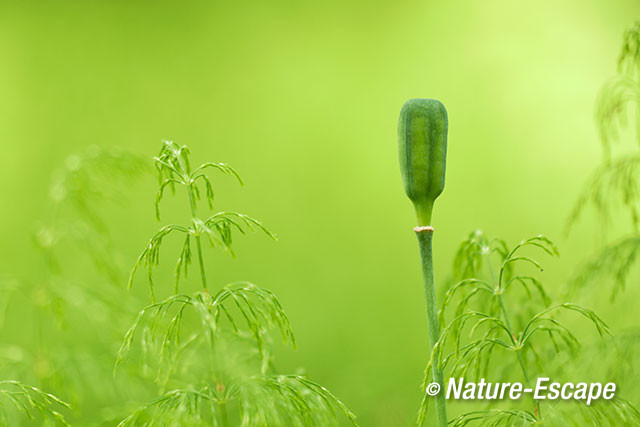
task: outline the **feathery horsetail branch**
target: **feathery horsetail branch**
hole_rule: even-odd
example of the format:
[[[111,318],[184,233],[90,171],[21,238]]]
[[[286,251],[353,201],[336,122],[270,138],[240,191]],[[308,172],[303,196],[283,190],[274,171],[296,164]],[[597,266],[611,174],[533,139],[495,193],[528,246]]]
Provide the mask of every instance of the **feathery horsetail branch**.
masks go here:
[[[155,304],[155,297],[153,277],[153,270],[159,263],[160,248],[164,238],[175,231],[184,234],[184,242],[175,269],[174,295],[178,293],[180,276],[186,276],[192,259],[192,241],[195,241],[198,266],[203,290],[208,288],[201,240],[203,236],[213,246],[220,246],[233,255],[232,244],[232,234],[234,230],[244,235],[247,231],[260,230],[273,239],[278,239],[260,221],[247,215],[234,212],[216,212],[203,221],[197,217],[197,205],[203,191],[209,208],[213,209],[214,193],[211,179],[203,172],[208,169],[214,169],[233,177],[243,186],[242,180],[235,170],[225,163],[206,162],[192,170],[189,157],[190,153],[188,147],[179,145],[171,141],[164,141],[159,155],[154,158],[159,180],[159,187],[155,201],[156,219],[160,218],[160,203],[168,186],[174,192],[176,185],[185,188],[188,198],[192,223],[188,226],[172,224],[163,226],[150,240],[140,255],[129,277],[128,288],[132,287],[135,274],[140,267],[144,267],[147,271],[151,300]],[[197,185],[204,185],[204,190]]]
[[[67,409],[71,409],[71,405],[52,394],[43,391],[39,388],[24,384],[15,380],[4,380],[0,382],[0,412],[3,412],[3,405],[5,400],[14,406],[16,410],[25,414],[34,424],[36,420],[35,414],[39,413],[45,419],[52,421],[57,425],[69,426],[63,415],[57,411],[57,407],[62,407]],[[0,417],[0,422],[7,423],[6,418]]]
[[[433,366],[446,370],[450,377],[474,378],[478,380],[495,374],[502,375],[520,367],[525,384],[537,375],[530,368],[548,372],[549,367],[543,367],[543,354],[563,353],[572,357],[582,342],[565,323],[560,312],[574,313],[582,317],[593,325],[600,336],[611,335],[608,326],[594,311],[573,303],[553,304],[542,283],[530,273],[523,273],[522,268],[543,270],[536,256],[521,251],[527,248],[553,256],[559,256],[558,248],[547,238],[540,235],[522,241],[511,248],[501,239],[489,239],[480,231],[475,231],[461,245],[454,262],[454,277],[462,280],[450,286],[441,305],[439,321],[443,326],[425,371],[425,383]],[[464,413],[450,420],[450,425],[460,426],[473,425],[526,425],[559,421],[576,420],[579,424],[600,425],[596,420],[601,415],[615,426],[617,421],[627,425],[637,412],[630,404],[615,405],[607,403],[594,411],[576,411],[576,405],[569,411],[560,413],[557,406],[548,406],[543,417],[540,402],[534,399],[532,412],[519,409],[491,408]],[[519,310],[511,310],[504,297],[513,298],[517,286],[526,298],[520,305]],[[424,419],[428,398],[425,393],[419,415],[419,421]],[[510,355],[511,364],[497,357],[499,352]],[[445,322],[445,313],[448,309],[454,317],[449,323]],[[496,271],[492,265],[496,261],[500,265]],[[533,291],[537,291],[539,298],[533,298]]]
[[[439,101],[430,99],[411,99],[404,104],[400,113],[398,128],[398,139],[400,166],[405,192],[414,205],[419,225],[414,229],[419,242],[422,265],[430,346],[431,352],[439,339],[438,312],[434,282],[432,249],[433,229],[431,225],[432,210],[435,199],[443,192],[445,177],[448,121],[445,107]],[[436,418],[438,427],[447,426],[446,403],[444,397],[444,381],[442,369],[433,364],[432,371],[434,381],[440,385],[441,392],[435,396]]]
[[[126,333],[114,369],[127,358],[136,335],[140,337],[142,356],[146,364],[152,354],[157,368],[156,382],[163,394],[151,402],[141,407],[121,422],[119,426],[140,425],[208,425],[228,427],[235,420],[241,425],[338,425],[340,416],[344,416],[356,426],[355,417],[340,400],[323,387],[301,376],[276,375],[272,361],[270,331],[278,329],[284,341],[296,345],[289,321],[280,303],[272,292],[248,282],[235,282],[223,287],[217,292],[210,293],[207,283],[201,239],[232,253],[232,234],[258,230],[275,240],[276,236],[255,218],[236,212],[212,212],[207,216],[198,216],[199,201],[204,198],[209,208],[213,210],[214,186],[205,171],[215,169],[242,182],[236,172],[226,164],[208,162],[192,169],[188,148],[165,140],[159,155],[154,158],[159,177],[159,188],[155,199],[156,215],[159,219],[159,206],[166,191],[178,187],[186,192],[190,210],[190,224],[166,224],[152,237],[138,258],[130,277],[129,288],[133,284],[134,274],[141,269],[146,270],[152,303],[140,311],[133,324]],[[173,295],[156,303],[152,273],[159,264],[161,245],[169,235],[180,235],[182,243],[175,270]],[[194,257],[198,265],[203,289],[192,295],[180,294],[178,285],[181,275],[185,277]],[[198,376],[197,384],[177,378],[178,369],[185,375],[193,373]],[[182,382],[184,387],[166,392],[166,386]],[[201,369],[207,370],[203,377]]]

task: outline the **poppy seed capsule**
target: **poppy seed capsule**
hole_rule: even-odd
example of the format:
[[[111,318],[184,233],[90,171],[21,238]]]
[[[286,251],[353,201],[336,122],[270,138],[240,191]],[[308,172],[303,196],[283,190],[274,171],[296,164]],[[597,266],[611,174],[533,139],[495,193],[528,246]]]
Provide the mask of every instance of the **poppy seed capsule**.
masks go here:
[[[405,192],[414,205],[420,226],[431,225],[431,215],[434,201],[444,190],[445,176],[448,122],[446,109],[441,102],[431,99],[411,99],[406,102],[401,109],[398,127],[398,139],[400,166]]]

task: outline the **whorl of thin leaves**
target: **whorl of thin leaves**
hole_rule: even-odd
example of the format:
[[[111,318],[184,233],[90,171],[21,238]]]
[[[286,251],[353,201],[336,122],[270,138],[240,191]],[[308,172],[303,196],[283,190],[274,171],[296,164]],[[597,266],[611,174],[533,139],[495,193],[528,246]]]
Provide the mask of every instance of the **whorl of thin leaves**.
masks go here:
[[[53,275],[44,280],[20,280],[20,292],[30,296],[31,302],[36,309],[42,313],[48,312],[52,316],[51,320],[57,320],[60,326],[65,328],[71,326],[71,322],[77,321],[78,317],[89,324],[97,326],[103,324],[113,316],[118,320],[111,322],[121,325],[127,315],[133,307],[133,301],[127,298],[123,298],[121,291],[113,286],[88,286],[84,282]],[[0,299],[0,307],[5,302]]]
[[[637,328],[629,331],[616,333],[615,337],[611,336],[586,343],[581,353],[557,355],[550,360],[545,359],[545,372],[556,381],[561,383],[572,382],[576,379],[580,381],[603,378],[616,384],[616,395],[611,400],[597,399],[587,406],[585,401],[578,401],[572,404],[568,402],[559,402],[554,405],[548,405],[544,411],[544,419],[558,420],[558,425],[565,425],[573,423],[572,425],[640,425],[638,411],[632,403],[619,396],[623,393],[628,394],[637,384],[638,378],[637,355],[640,348],[640,337]],[[629,395],[635,399],[637,396]]]
[[[160,184],[155,203],[157,219],[160,218],[159,205],[168,186],[174,191],[176,184],[185,187],[188,195],[193,217],[189,226],[173,224],[163,226],[151,239],[138,258],[129,278],[129,288],[131,288],[136,271],[142,266],[147,272],[151,299],[155,302],[153,270],[160,262],[160,248],[166,236],[175,232],[182,233],[184,238],[181,250],[176,263],[175,272],[174,293],[178,294],[180,277],[187,277],[189,267],[192,261],[192,246],[194,239],[200,253],[200,237],[206,238],[212,247],[221,246],[232,255],[234,255],[232,247],[234,231],[244,234],[248,231],[261,230],[271,238],[276,239],[275,235],[258,220],[247,215],[234,212],[217,212],[203,220],[195,217],[197,200],[200,200],[202,190],[197,186],[200,182],[204,183],[205,195],[210,208],[213,208],[214,195],[212,182],[204,171],[212,168],[235,177],[242,184],[240,177],[232,168],[223,163],[204,163],[192,170],[189,158],[189,149],[185,146],[180,146],[171,141],[164,141],[161,151],[155,159]]]
[[[208,291],[201,239],[207,239],[212,247],[221,246],[232,254],[233,233],[259,229],[275,240],[274,235],[259,221],[246,215],[232,212],[217,212],[203,220],[197,217],[197,204],[204,194],[210,209],[214,207],[214,191],[212,183],[205,171],[214,169],[241,180],[234,170],[222,163],[205,163],[192,170],[188,148],[166,140],[155,160],[159,178],[159,188],[156,198],[156,213],[159,219],[159,206],[168,187],[173,191],[178,186],[186,188],[193,221],[187,226],[173,224],[162,227],[151,239],[137,260],[130,277],[129,287],[138,268],[146,269],[153,303],[142,310],[126,334],[118,355],[115,368],[127,357],[136,336],[140,336],[143,357],[152,354],[159,367],[156,381],[164,388],[178,365],[183,354],[195,356],[194,348],[204,347],[207,351],[196,354],[209,360],[198,359],[199,366],[209,367],[207,375],[198,377],[198,384],[210,382],[216,385],[190,386],[169,392],[138,410],[122,421],[121,425],[197,425],[228,425],[228,407],[243,426],[284,425],[300,426],[337,424],[337,413],[342,412],[353,421],[355,416],[325,388],[302,377],[286,376],[273,377],[266,374],[272,371],[269,330],[278,329],[284,341],[296,346],[288,318],[273,293],[247,282],[231,283],[212,296]],[[182,234],[183,242],[176,266],[174,295],[159,303],[155,303],[153,271],[160,261],[160,249],[165,238],[172,234]],[[187,276],[195,252],[204,289],[192,296],[179,294],[179,280],[182,275]],[[245,344],[249,336],[252,346],[240,359],[232,350],[235,344]],[[186,324],[187,316],[194,317],[201,329],[189,335],[182,332],[194,323]],[[228,340],[229,332],[240,340]]]
[[[540,270],[542,266],[536,259],[520,254],[522,249],[528,247],[535,247],[550,255],[555,256],[559,255],[557,248],[550,240],[541,235],[522,241],[510,250],[502,239],[487,239],[481,231],[475,231],[461,245],[454,260],[454,275],[462,279],[449,288],[439,311],[440,323],[445,324],[444,316],[447,309],[453,305],[455,296],[461,295],[455,308],[457,316],[462,314],[472,299],[477,295],[488,295],[492,297],[499,297],[515,286],[521,286],[530,298],[532,289],[536,292],[547,307],[550,302],[550,298],[541,283],[536,277],[525,274],[514,274],[514,268],[516,264],[529,264]],[[482,265],[488,265],[491,274],[488,279],[483,279],[478,276]],[[497,275],[491,266],[494,254],[499,264]]]
[[[514,353],[521,350],[536,350],[532,341],[534,337],[541,334],[552,343],[557,353],[561,350],[558,342],[564,343],[569,350],[580,345],[580,340],[560,321],[553,316],[557,312],[564,310],[578,313],[590,321],[601,336],[610,333],[607,325],[593,311],[572,303],[564,303],[543,310],[531,317],[520,331],[516,331],[500,318],[476,311],[467,311],[456,318],[448,325],[443,330],[428,363],[427,369],[437,363],[440,368],[448,368],[452,376],[466,377],[470,374],[478,378],[487,374],[488,365],[484,363],[489,361],[489,356],[493,354],[494,350],[502,348]],[[435,350],[452,348],[451,352],[440,351],[438,360],[434,360]],[[463,330],[467,332],[468,342],[462,342]],[[429,379],[425,379],[425,386]]]
[[[257,376],[250,378],[245,387],[240,388],[239,402],[242,426],[313,426],[321,427],[326,426],[339,425],[340,414],[348,419],[352,425],[357,425],[355,415],[334,395],[326,388],[302,376],[286,375],[277,376]]]
[[[69,241],[81,248],[83,252],[90,256],[96,268],[103,273],[114,283],[121,283],[122,270],[118,253],[114,250],[101,209],[104,201],[120,203],[126,198],[122,189],[126,187],[123,183],[129,184],[149,168],[139,156],[120,149],[91,146],[83,151],[69,156],[62,167],[55,172],[49,194],[52,202],[52,218],[44,224],[39,225],[34,235],[36,244],[43,252],[53,272],[57,272],[60,268],[57,258],[56,244],[65,241]]]
[[[452,376],[466,376],[471,369],[476,378],[485,373],[482,369],[488,367],[482,363],[484,355],[492,352],[495,346],[514,351],[519,348],[512,331],[500,318],[476,311],[467,311],[454,319],[443,329],[440,337],[435,346],[428,363],[427,368],[431,368],[435,363],[442,369],[448,368]],[[461,331],[468,329],[469,342],[463,344]],[[438,360],[434,360],[436,349],[440,351]],[[453,350],[449,352],[445,350],[453,346]],[[426,386],[427,378],[423,385]]]
[[[533,335],[539,332],[545,332],[554,345],[556,351],[560,351],[555,338],[560,337],[570,348],[579,345],[580,341],[562,323],[553,317],[553,314],[561,310],[573,311],[581,315],[587,319],[593,324],[600,336],[610,333],[609,329],[605,322],[593,311],[573,303],[564,303],[548,308],[538,313],[531,318],[519,335],[517,340],[520,346],[526,345]]]
[[[470,425],[485,426],[511,426],[520,425],[522,426],[538,422],[535,415],[528,411],[514,410],[490,409],[486,410],[472,411],[461,415],[451,420],[449,423],[452,427],[462,427]]]
[[[640,107],[640,81],[638,75],[640,71],[640,21],[638,21],[625,32],[623,45],[618,60],[618,67],[619,75],[603,87],[597,104],[596,117],[600,130],[600,137],[608,161],[611,150],[611,142],[619,139],[620,128],[625,127],[627,119],[627,106],[631,104],[637,108]],[[640,130],[640,115],[637,119],[636,130]],[[640,132],[637,136],[640,142]]]
[[[232,234],[234,230],[244,235],[247,231],[261,230],[272,239],[277,238],[260,221],[246,215],[232,212],[219,212],[202,221],[198,219],[193,219],[191,225],[187,227],[173,224],[164,226],[154,235],[138,258],[130,275],[128,285],[131,289],[136,271],[141,267],[146,270],[152,302],[155,298],[153,275],[153,269],[159,265],[160,259],[160,249],[165,237],[176,232],[184,234],[184,241],[176,264],[175,271],[174,293],[179,293],[179,282],[181,276],[187,277],[189,267],[192,261],[192,250],[193,238],[201,236],[206,237],[212,247],[222,247],[233,255],[232,244]]]
[[[176,185],[181,185],[187,188],[190,200],[193,206],[196,200],[200,200],[202,191],[198,184],[204,185],[204,192],[209,208],[213,210],[214,194],[213,186],[211,180],[205,172],[209,169],[215,169],[225,174],[236,178],[241,185],[243,184],[241,179],[234,169],[224,163],[214,163],[210,162],[204,163],[192,170],[189,158],[189,150],[187,146],[180,146],[172,141],[164,141],[160,153],[155,159],[155,163],[159,179],[159,189],[155,200],[156,213],[158,220],[160,217],[159,205],[164,195],[166,187],[170,187],[173,192]]]
[[[619,332],[615,335],[615,340],[606,341],[602,341],[592,344],[588,357],[588,362],[594,365],[598,365],[599,361],[610,358],[612,363],[607,366],[607,377],[617,381],[618,387],[626,387],[622,382],[626,382],[635,385],[640,376],[640,367],[636,363],[640,350],[640,330],[635,328],[629,331]]]
[[[179,389],[170,391],[146,405],[141,407],[119,423],[117,427],[134,426],[166,426],[177,427],[187,425],[209,425],[218,426],[216,415],[220,411],[218,399],[214,391],[207,386],[199,390]],[[207,421],[213,419],[213,424]]]
[[[44,392],[38,388],[24,384],[18,381],[12,380],[0,381],[0,409],[2,415],[5,416],[4,409],[5,403],[12,405],[16,410],[35,422],[37,418],[36,414],[49,419],[60,425],[68,425],[63,415],[57,410],[61,407],[71,409],[70,405],[52,394]],[[6,417],[3,421],[8,424]]]
[[[618,294],[624,290],[630,274],[640,254],[640,235],[634,234],[604,247],[590,260],[582,266],[570,280],[570,285],[574,290],[588,285],[597,281],[600,283],[609,283],[609,278],[614,280],[611,292],[612,301]]]
[[[237,410],[241,427],[274,426],[316,426],[320,427],[338,425],[340,413],[356,426],[355,415],[337,398],[330,391],[316,383],[300,376],[259,376],[247,378],[238,386],[231,386],[224,390],[212,390],[209,386],[196,390],[179,389],[171,391],[148,404],[141,407],[119,424],[119,426],[144,426],[167,425],[171,426],[194,425],[219,426],[218,418],[226,419],[228,411]]]
[[[627,73],[631,74],[640,70],[640,21],[637,21],[624,32],[624,42],[618,60],[618,68],[621,73]]]
[[[136,333],[143,325],[147,325],[150,340],[142,345],[158,343],[160,350],[160,360],[165,361],[175,360],[172,356],[184,348],[185,342],[181,333],[186,307],[192,307],[199,316],[200,322],[205,331],[205,335],[215,341],[224,320],[236,334],[240,334],[243,327],[250,332],[257,345],[259,354],[265,361],[267,355],[265,338],[269,330],[275,328],[279,330],[284,342],[290,342],[295,348],[295,340],[290,323],[280,303],[272,292],[248,282],[237,282],[228,285],[212,296],[205,291],[198,292],[194,296],[174,295],[161,302],[152,304],[143,309],[125,335],[116,363],[116,367],[127,357]]]
[[[640,225],[640,190],[638,184],[640,176],[640,157],[637,153],[624,155],[612,160],[610,147],[611,141],[619,138],[619,129],[626,126],[626,107],[631,104],[635,107],[636,129],[636,136],[640,142],[640,21],[636,21],[624,34],[624,41],[618,61],[619,75],[603,88],[597,108],[597,118],[601,133],[601,139],[605,152],[604,162],[589,179],[568,220],[568,228],[575,223],[586,206],[590,205],[594,207],[600,219],[606,223],[610,221],[617,208],[621,207],[628,212],[634,231],[638,232]],[[640,241],[635,235],[604,247],[598,255],[584,265],[572,279],[571,284],[573,289],[591,282],[595,279],[612,277],[615,281],[612,291],[612,299],[624,288],[631,268],[637,257]]]
[[[543,422],[548,425],[557,426],[573,425],[604,426],[631,426],[640,425],[640,411],[630,402],[624,399],[615,396],[609,400],[595,399],[588,406],[584,401],[568,402],[564,402],[549,406],[545,410]]]
[[[50,198],[57,205],[64,203],[70,203],[78,213],[80,218],[88,219],[97,230],[104,230],[105,228],[95,202],[107,199],[112,200],[121,200],[121,182],[129,182],[137,177],[148,168],[145,161],[140,157],[122,150],[111,148],[107,149],[92,146],[83,152],[69,156],[66,160],[64,167],[56,171],[50,191]]]
[[[502,259],[506,256],[508,251],[505,242],[500,239],[488,239],[482,230],[474,230],[460,245],[455,256],[453,266],[453,275],[454,279],[459,280],[472,277],[477,277],[480,273],[487,257],[497,253]]]
[[[519,364],[525,378],[527,378],[527,354],[532,354],[538,359],[538,350],[546,342],[550,342],[558,353],[563,343],[566,349],[575,349],[581,342],[555,315],[560,311],[569,311],[577,313],[592,322],[600,335],[609,333],[608,326],[592,311],[570,302],[549,307],[551,300],[540,281],[534,276],[521,274],[519,270],[526,265],[542,270],[540,262],[521,251],[525,248],[533,248],[553,256],[559,255],[556,246],[544,236],[538,236],[522,241],[510,249],[500,240],[489,240],[480,232],[474,232],[463,244],[454,263],[454,271],[477,274],[485,262],[491,272],[488,278],[467,277],[450,287],[445,296],[440,313],[441,324],[445,325],[445,310],[452,308],[455,314],[453,320],[443,327],[440,336],[433,349],[426,367],[423,390],[429,381],[432,366],[447,370],[452,377],[486,377],[497,349],[515,355],[513,362]],[[516,285],[522,287],[529,297],[526,301],[532,301],[532,290],[536,290],[544,309],[526,319],[519,319],[520,328],[515,328],[503,301],[503,296]],[[481,423],[512,425],[514,413],[520,416],[532,415],[528,412],[492,410],[468,413],[454,420],[455,425],[465,425],[473,420]],[[426,417],[430,398],[425,393],[418,416],[418,424],[422,425]],[[497,258],[500,267],[495,272],[491,264]],[[473,310],[468,308],[471,303],[480,308]],[[469,267],[460,269],[460,265]]]
[[[640,189],[638,184],[640,176],[640,155],[634,154],[621,157],[613,161],[602,164],[593,174],[584,186],[582,193],[575,204],[572,212],[568,219],[567,230],[578,220],[585,208],[589,205],[595,209],[600,219],[605,223],[611,222],[611,213],[619,206],[625,209],[629,214],[633,227],[637,230],[640,223]]]
[[[604,149],[605,155],[609,158],[611,151],[611,146],[612,142],[618,140],[620,136],[621,129],[627,126],[627,108],[640,105],[640,88],[637,81],[630,77],[622,76],[612,80],[603,87],[599,96],[596,112],[596,118],[599,128],[601,141]]]
[[[605,401],[595,401],[590,405],[580,404],[579,407],[584,422],[590,425],[596,425],[600,426],[607,425],[615,426],[622,425],[628,426],[635,425],[640,425],[640,411],[630,402],[621,398],[615,397],[611,400]]]

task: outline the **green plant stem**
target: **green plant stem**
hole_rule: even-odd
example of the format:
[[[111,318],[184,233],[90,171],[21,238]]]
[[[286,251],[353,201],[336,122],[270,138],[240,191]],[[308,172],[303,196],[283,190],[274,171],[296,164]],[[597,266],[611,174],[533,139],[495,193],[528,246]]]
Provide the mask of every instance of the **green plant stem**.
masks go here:
[[[196,241],[196,245],[198,256],[199,269],[201,277],[203,289],[207,291],[207,283],[206,274],[204,266],[204,261],[202,253],[201,240],[201,236],[197,233],[195,237]],[[216,349],[213,342],[213,336],[210,341],[211,347],[211,356],[210,360],[211,364],[211,372],[214,378],[222,384],[222,379],[216,369],[217,361]],[[196,219],[196,204],[192,189],[189,186],[188,190],[192,219]],[[223,427],[229,427],[229,423],[227,411],[225,403],[219,403]],[[194,228],[197,226],[194,221]]]
[[[517,346],[517,342],[513,334],[513,330],[511,325],[510,320],[507,314],[506,308],[503,302],[502,294],[497,295],[497,296],[505,322],[507,327],[510,332],[510,338],[513,344]],[[520,365],[526,382],[528,387],[530,382],[527,369],[524,363],[524,360],[521,353],[521,349],[519,347],[516,352],[518,359]]]
[[[206,274],[204,266],[201,243],[201,238],[200,234],[196,234],[195,238],[198,257],[199,268],[203,289],[207,290],[207,283]],[[195,219],[196,217],[196,206],[191,186],[188,189],[192,217]],[[196,226],[194,223],[194,228]]]
[[[526,366],[522,354],[522,348],[520,348],[514,335],[509,316],[508,317],[507,311],[502,298],[502,269],[498,283],[498,292],[496,296],[499,302],[506,326],[509,331],[510,339],[513,345],[517,347],[516,352],[517,358],[525,380],[526,387],[530,387],[530,380]],[[496,280],[493,268],[488,256],[487,258],[487,262],[493,280]],[[538,401],[534,400],[534,406],[537,412],[536,416],[540,417],[540,409]]]
[[[517,358],[523,374],[525,381],[526,387],[529,387],[531,385],[530,380],[526,366],[522,354],[522,349],[519,345],[512,331],[513,331],[503,300],[502,295],[498,294],[497,296],[506,325],[510,332],[510,338],[513,345],[517,347],[516,352]],[[537,412],[538,419],[541,414],[539,405],[538,401],[534,399],[534,406]]]
[[[203,257],[202,253],[201,242],[200,235],[196,236],[196,244],[198,256],[199,266],[203,289],[207,290],[207,284],[206,273],[205,273]]]
[[[427,323],[428,327],[430,350],[433,350],[439,338],[440,331],[438,321],[438,313],[434,280],[433,265],[432,243],[433,237],[433,228],[429,227],[421,227],[415,229],[416,234],[419,243],[421,256],[426,304]],[[434,397],[436,414],[436,425],[439,427],[446,427],[448,423],[447,419],[443,372],[436,362],[434,363],[432,369],[433,380],[440,385],[440,392]],[[438,360],[439,356],[439,352],[436,348],[436,354],[433,355],[434,360]]]
[[[201,237],[198,232],[195,237],[198,256],[199,268],[203,289],[207,291],[207,283],[206,274],[204,266],[201,243]],[[193,220],[196,218],[196,205],[194,195],[194,191],[192,186],[196,185],[192,182],[187,185],[187,189],[189,197],[190,207]],[[178,155],[177,159],[179,163],[182,170],[188,175],[190,171],[187,163],[186,165]],[[194,223],[194,228],[196,226]]]
[[[434,200],[426,200],[428,201],[423,201],[419,203],[414,203],[414,206],[418,222],[418,226],[428,226],[431,224],[432,214],[434,204]]]
[[[226,407],[227,403],[222,401],[219,405],[221,411],[222,425],[224,427],[228,427],[230,426]]]

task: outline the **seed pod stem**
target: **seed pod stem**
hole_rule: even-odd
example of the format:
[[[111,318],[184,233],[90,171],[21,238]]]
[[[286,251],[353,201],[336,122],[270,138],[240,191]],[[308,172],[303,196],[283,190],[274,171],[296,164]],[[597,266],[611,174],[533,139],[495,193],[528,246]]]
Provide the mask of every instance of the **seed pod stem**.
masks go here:
[[[429,347],[432,353],[439,338],[440,331],[438,322],[436,294],[434,280],[432,247],[433,233],[433,227],[416,227],[414,230],[418,239],[422,264],[425,298],[426,304],[427,324],[429,336]],[[439,384],[440,388],[440,392],[433,397],[435,401],[436,423],[437,427],[446,427],[448,424],[447,420],[444,381],[443,372],[439,366],[439,351],[438,348],[433,356],[434,361],[432,368],[433,381]]]
[[[435,199],[443,192],[445,175],[448,121],[446,110],[440,101],[429,99],[411,99],[405,103],[401,110],[398,128],[398,139],[400,166],[405,191],[415,208],[418,224],[414,229],[419,243],[423,274],[427,321],[429,337],[429,347],[432,353],[439,339],[440,330],[438,322],[438,311],[434,281],[432,243],[434,230],[431,226],[432,212]],[[440,392],[434,396],[436,413],[436,426],[444,427],[448,425],[447,419],[443,372],[438,363],[439,357],[437,348],[433,358],[432,373],[433,381],[440,385]]]

